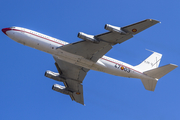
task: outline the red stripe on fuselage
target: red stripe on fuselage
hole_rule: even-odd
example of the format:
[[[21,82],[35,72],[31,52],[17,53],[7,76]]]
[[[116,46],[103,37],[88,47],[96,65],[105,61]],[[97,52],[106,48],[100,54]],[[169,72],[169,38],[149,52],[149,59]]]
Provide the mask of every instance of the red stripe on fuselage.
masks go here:
[[[142,74],[142,73],[138,71],[126,66],[119,63],[114,62],[110,60],[104,58],[100,58],[103,59],[112,63],[117,64],[124,67],[129,68],[129,69]]]
[[[34,34],[29,32],[16,29],[13,29],[11,30],[23,32],[36,36],[47,40],[61,45],[65,45],[64,44],[54,41],[44,37]]]

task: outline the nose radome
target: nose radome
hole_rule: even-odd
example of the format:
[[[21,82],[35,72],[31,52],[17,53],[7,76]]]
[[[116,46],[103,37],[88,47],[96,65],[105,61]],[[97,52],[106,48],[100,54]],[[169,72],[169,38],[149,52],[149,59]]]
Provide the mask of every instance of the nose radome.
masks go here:
[[[4,28],[3,27],[2,32],[7,35],[6,32],[12,29],[10,28]]]

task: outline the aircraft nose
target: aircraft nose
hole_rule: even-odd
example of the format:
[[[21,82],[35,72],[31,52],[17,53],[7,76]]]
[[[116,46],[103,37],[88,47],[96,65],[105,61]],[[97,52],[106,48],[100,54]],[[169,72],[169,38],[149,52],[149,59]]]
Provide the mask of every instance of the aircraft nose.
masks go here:
[[[7,35],[6,32],[12,29],[10,28],[4,28],[3,27],[2,32]]]

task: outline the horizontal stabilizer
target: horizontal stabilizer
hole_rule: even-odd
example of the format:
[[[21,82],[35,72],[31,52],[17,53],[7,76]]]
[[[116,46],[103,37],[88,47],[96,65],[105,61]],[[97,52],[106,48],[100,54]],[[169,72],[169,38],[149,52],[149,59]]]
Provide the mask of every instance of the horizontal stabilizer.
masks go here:
[[[142,82],[146,90],[153,91],[154,91],[158,80],[152,79],[141,79]]]
[[[173,70],[177,67],[179,66],[173,64],[169,64],[158,68],[156,68],[145,72],[143,73],[153,78],[155,78],[159,79],[165,75]]]
[[[146,71],[147,72],[142,72],[145,74],[150,77],[152,78],[141,79],[142,82],[146,90],[153,91],[154,91],[158,80],[159,79],[176,68],[177,67],[179,66],[173,64],[169,64],[161,67]]]

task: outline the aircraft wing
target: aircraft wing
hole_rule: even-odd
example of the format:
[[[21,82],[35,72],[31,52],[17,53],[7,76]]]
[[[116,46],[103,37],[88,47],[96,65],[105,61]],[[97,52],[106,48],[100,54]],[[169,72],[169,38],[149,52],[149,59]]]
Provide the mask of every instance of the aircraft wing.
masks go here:
[[[90,70],[67,62],[61,60],[55,57],[54,56],[54,60],[57,62],[55,63],[58,70],[61,76],[61,77],[65,78],[65,80],[67,81],[63,82],[66,88],[66,90],[70,91],[73,93],[70,96],[72,100],[73,100],[79,103],[84,105],[83,92],[83,85],[81,84],[86,75],[86,73]]]
[[[161,22],[159,22],[159,21],[151,19],[147,19],[142,21],[123,27],[121,27],[121,31],[122,30],[127,34],[120,34],[117,32],[108,32],[98,35],[95,36],[96,38],[109,42],[113,44],[121,43],[133,37],[133,35],[134,35],[154,25]]]
[[[121,34],[117,32],[107,32],[102,34],[96,35],[93,37],[99,40],[99,43],[95,43],[88,41],[84,40],[66,45],[59,48],[60,49],[65,50],[63,51],[69,52],[74,54],[79,55],[85,58],[94,62],[95,62],[105,54],[112,48],[112,45],[119,43],[119,44],[133,37],[133,35],[134,35],[160,22],[155,20],[149,19],[147,19],[142,21],[120,28],[127,34]]]

